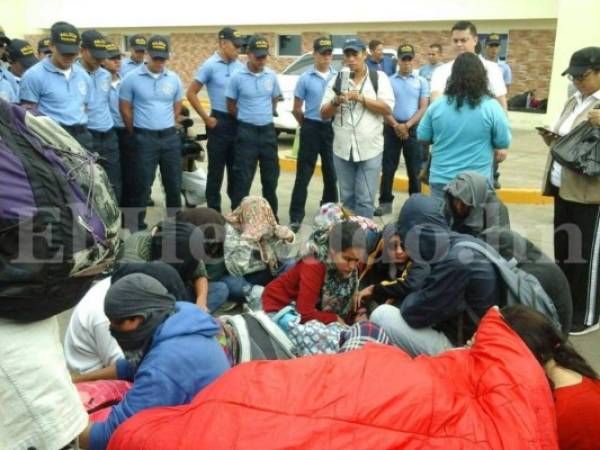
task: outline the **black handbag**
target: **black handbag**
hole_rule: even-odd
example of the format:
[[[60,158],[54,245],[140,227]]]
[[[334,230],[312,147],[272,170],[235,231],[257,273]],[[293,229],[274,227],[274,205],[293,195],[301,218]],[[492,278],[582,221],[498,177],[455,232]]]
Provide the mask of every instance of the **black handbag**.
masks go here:
[[[600,176],[600,127],[594,126],[586,120],[573,129],[570,133],[558,139],[552,147],[551,152],[555,160],[565,167],[582,174],[590,176]],[[595,108],[600,110],[600,105]]]

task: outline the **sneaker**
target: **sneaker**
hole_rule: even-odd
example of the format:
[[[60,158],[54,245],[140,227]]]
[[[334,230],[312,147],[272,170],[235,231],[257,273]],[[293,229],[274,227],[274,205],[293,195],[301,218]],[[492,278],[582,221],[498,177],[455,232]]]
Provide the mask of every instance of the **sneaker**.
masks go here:
[[[381,204],[376,208],[374,212],[374,216],[380,217],[381,216],[389,214],[392,212],[392,204],[390,203],[384,203],[382,204]]]
[[[590,326],[582,324],[576,324],[572,325],[571,330],[569,333],[570,336],[582,336],[596,331],[600,329],[600,322]]]
[[[294,222],[290,223],[289,227],[292,232],[296,234],[300,230],[301,226],[301,222]]]
[[[493,183],[494,187],[494,189],[499,190],[497,189],[501,189],[501,185],[499,181],[496,178]]]

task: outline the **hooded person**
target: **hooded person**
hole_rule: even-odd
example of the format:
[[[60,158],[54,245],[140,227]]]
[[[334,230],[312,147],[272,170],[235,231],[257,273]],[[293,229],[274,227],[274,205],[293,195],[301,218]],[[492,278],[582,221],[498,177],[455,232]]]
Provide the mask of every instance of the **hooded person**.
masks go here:
[[[416,263],[410,259],[404,250],[397,229],[397,224],[393,222],[386,225],[378,242],[375,251],[370,255],[365,268],[360,275],[359,281],[360,291],[356,302],[363,302],[364,297],[373,300],[369,304],[369,310],[378,304],[387,303],[399,306],[406,296],[411,292],[419,288],[429,272],[429,268],[427,264]]]
[[[104,300],[110,286],[124,276],[134,273],[143,273],[157,279],[177,300],[185,300],[187,295],[184,284],[176,270],[162,262],[120,262],[111,276],[98,281],[90,288],[76,306],[72,314],[65,334],[64,343],[65,360],[70,371],[77,374],[88,373],[114,364],[119,358],[123,357],[123,352],[109,331],[109,321],[104,312]]]
[[[573,309],[571,293],[568,281],[564,273],[557,264],[530,241],[516,232],[498,226],[494,226],[484,231],[479,237],[490,245],[507,261],[514,261],[517,267],[532,275],[537,279],[544,290],[552,300],[557,311],[562,331],[567,334],[571,328]]]
[[[452,230],[461,233],[477,236],[489,227],[496,226],[510,228],[510,223],[508,209],[496,195],[495,191],[490,188],[488,180],[478,172],[468,171],[458,175],[445,187],[444,206],[444,213]]]
[[[92,450],[104,450],[117,427],[128,418],[143,410],[158,406],[175,406],[189,403],[197,393],[227,370],[229,366],[225,355],[215,338],[220,328],[213,318],[194,305],[176,300],[159,281],[145,274],[135,273],[123,277],[112,285],[105,298],[105,313],[110,321],[110,332],[123,350],[125,357],[110,368],[112,378],[133,381],[133,386],[122,401],[113,407],[109,416],[104,422],[91,422],[80,438],[80,444]]]
[[[464,340],[472,335],[476,327],[475,321],[470,318],[467,310],[480,318],[491,306],[500,304],[500,280],[493,265],[485,256],[474,250],[456,245],[464,241],[478,242],[473,237],[452,232],[442,214],[439,201],[416,193],[406,201],[400,213],[398,224],[398,233],[403,247],[410,259],[420,264],[429,264],[430,270],[420,288],[407,295],[399,309],[391,305],[380,305],[371,316],[371,320],[387,332],[393,343],[412,355],[425,354],[434,355],[451,348],[464,344]]]

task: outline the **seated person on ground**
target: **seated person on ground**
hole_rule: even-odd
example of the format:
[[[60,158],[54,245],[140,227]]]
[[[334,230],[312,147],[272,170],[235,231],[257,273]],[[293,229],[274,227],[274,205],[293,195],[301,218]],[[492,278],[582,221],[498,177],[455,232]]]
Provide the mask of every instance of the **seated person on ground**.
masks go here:
[[[274,314],[294,301],[296,310],[300,315],[300,322],[304,323],[311,320],[317,320],[325,324],[337,321],[345,325],[347,316],[351,311],[351,300],[358,287],[358,265],[365,255],[365,236],[359,225],[351,222],[343,222],[334,225],[329,234],[328,242],[321,246],[313,255],[304,257],[292,268],[267,285],[262,296],[264,311]]]
[[[412,355],[425,354],[434,355],[464,343],[464,339],[472,335],[476,325],[466,310],[480,318],[490,306],[499,305],[501,281],[493,265],[485,256],[474,250],[457,245],[463,241],[479,241],[473,237],[452,232],[442,214],[438,200],[419,194],[409,197],[402,208],[398,222],[398,231],[405,250],[412,261],[429,264],[430,270],[421,287],[407,296],[399,309],[391,305],[381,305],[371,314],[371,320],[387,332],[393,343]]]
[[[372,310],[377,305],[385,303],[392,304],[399,307],[403,299],[411,292],[419,288],[423,280],[430,270],[427,264],[415,263],[409,259],[401,244],[397,229],[397,224],[393,222],[385,226],[381,238],[378,243],[375,251],[368,259],[367,265],[360,275],[359,284],[360,290],[356,298],[355,306],[357,310],[369,300],[368,309]]]
[[[81,446],[94,450],[104,450],[116,428],[127,419],[140,411],[157,406],[173,406],[189,403],[195,395],[229,368],[225,354],[215,339],[219,327],[213,318],[200,309],[186,302],[178,302],[158,280],[147,275],[136,273],[125,276],[113,284],[106,295],[104,309],[110,323],[110,331],[124,352],[125,358],[117,361],[116,365],[75,378],[75,381],[93,381],[99,379],[124,379],[133,382],[133,386],[121,402],[113,407],[107,421],[90,423],[80,437]]]
[[[224,254],[225,264],[229,273],[234,276],[243,277],[251,284],[265,285],[289,268],[290,247],[295,241],[295,235],[289,228],[279,225],[269,203],[264,198],[257,196],[246,196],[234,211],[226,215]]]
[[[495,191],[490,186],[490,182],[482,175],[473,171],[467,171],[458,175],[445,187],[444,206],[444,214],[449,223],[452,230],[460,233],[467,234],[477,237],[486,229],[495,226],[510,228],[508,209],[496,195]]]
[[[597,449],[600,442],[600,379],[595,370],[571,346],[562,335],[543,314],[521,305],[517,305],[503,309],[502,313],[506,322],[523,340],[545,371],[552,388],[554,396],[560,448],[572,450],[588,450]]]
[[[568,334],[571,328],[573,309],[570,286],[564,273],[555,262],[530,241],[514,231],[496,226],[484,231],[479,237],[496,250],[507,261],[515,260],[517,267],[534,276],[553,302],[557,311],[562,331]]]
[[[123,357],[123,352],[109,332],[109,321],[104,312],[104,302],[105,296],[111,285],[120,278],[131,273],[144,273],[160,281],[176,299],[185,298],[186,294],[184,285],[175,269],[164,263],[158,261],[150,263],[142,262],[132,262],[120,263],[111,277],[104,278],[92,286],[75,308],[71,316],[64,340],[64,349],[65,357],[69,370],[75,373],[84,373],[100,369],[115,363],[118,359]]]

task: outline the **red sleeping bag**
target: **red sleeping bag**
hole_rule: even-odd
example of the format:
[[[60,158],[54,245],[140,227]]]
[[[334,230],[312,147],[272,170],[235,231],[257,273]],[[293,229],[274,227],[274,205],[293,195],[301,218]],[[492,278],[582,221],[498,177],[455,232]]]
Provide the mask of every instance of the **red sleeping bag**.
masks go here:
[[[504,322],[496,310],[490,310],[480,324],[474,348],[448,351],[436,357],[421,356],[413,359],[399,349],[382,345],[369,345],[363,349],[343,354],[308,357],[285,361],[255,361],[234,367],[203,391],[188,405],[144,411],[125,422],[114,434],[108,450],[256,449],[375,450],[394,449],[474,449],[481,450],[558,449],[553,400],[545,374],[525,345]]]

